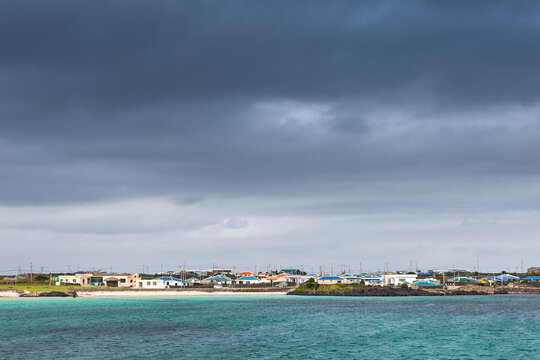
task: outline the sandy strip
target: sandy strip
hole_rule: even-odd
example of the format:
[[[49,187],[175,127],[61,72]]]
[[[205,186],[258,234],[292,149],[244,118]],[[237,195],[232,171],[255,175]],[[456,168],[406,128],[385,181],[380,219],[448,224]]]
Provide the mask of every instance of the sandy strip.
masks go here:
[[[249,297],[264,296],[279,296],[286,295],[286,292],[281,291],[277,292],[249,292],[215,291],[211,292],[201,291],[160,291],[146,290],[148,291],[140,290],[132,291],[128,290],[112,291],[90,291],[78,290],[76,294],[80,297],[181,297],[204,296],[214,297],[225,296],[240,296],[244,297],[249,296]],[[15,291],[0,291],[0,298],[20,298],[19,293]]]
[[[143,297],[147,296],[158,297],[162,296],[169,297],[180,297],[203,296],[214,296],[212,297],[221,296],[273,296],[280,295],[278,296],[286,295],[286,292],[243,292],[221,291],[217,292],[191,291],[133,291],[126,290],[122,291],[77,291],[77,295],[81,297]]]

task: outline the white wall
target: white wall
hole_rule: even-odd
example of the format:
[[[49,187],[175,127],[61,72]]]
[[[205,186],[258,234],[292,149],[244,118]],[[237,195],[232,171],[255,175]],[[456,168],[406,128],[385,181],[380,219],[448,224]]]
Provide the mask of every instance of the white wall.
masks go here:
[[[417,280],[417,275],[415,274],[388,274],[382,276],[383,284],[386,285],[400,285],[404,283],[411,283]]]
[[[164,289],[168,287],[170,288],[179,287],[184,287],[183,283],[178,282],[171,280],[164,280],[152,279],[150,280],[137,280],[136,285],[135,287],[139,288],[158,289]]]

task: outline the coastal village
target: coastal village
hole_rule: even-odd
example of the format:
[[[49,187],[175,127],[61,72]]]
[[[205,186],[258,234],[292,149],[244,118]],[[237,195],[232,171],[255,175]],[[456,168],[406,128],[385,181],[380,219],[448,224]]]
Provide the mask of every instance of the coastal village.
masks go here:
[[[521,277],[505,273],[480,276],[463,269],[435,270],[408,272],[394,272],[351,274],[347,273],[335,274],[324,274],[306,273],[299,269],[283,269],[269,273],[261,272],[255,273],[248,271],[233,273],[233,269],[210,269],[212,270],[171,271],[164,273],[157,273],[155,277],[134,273],[115,274],[83,272],[73,274],[56,276],[54,280],[56,285],[100,286],[113,287],[129,287],[143,289],[162,289],[193,286],[210,286],[216,288],[238,286],[280,287],[293,286],[304,283],[310,280],[322,285],[349,284],[361,284],[375,286],[399,286],[404,285],[431,286],[452,285],[462,283],[476,283],[486,285],[495,285],[503,283],[528,282],[540,281],[540,275],[529,275]],[[531,274],[540,273],[540,269],[532,267],[527,271]]]
[[[286,268],[264,272],[257,272],[244,271],[234,272],[232,268],[215,268],[203,270],[186,270],[159,272],[154,274],[101,272],[97,271],[78,271],[73,273],[49,274],[32,273],[13,276],[0,276],[0,289],[14,289],[26,285],[45,285],[49,290],[82,289],[106,289],[165,290],[169,289],[184,290],[204,289],[208,291],[229,291],[233,289],[237,291],[253,291],[292,290],[303,286],[310,289],[331,285],[339,287],[369,286],[376,287],[425,288],[441,288],[476,285],[484,287],[517,286],[540,287],[540,267],[530,267],[526,273],[512,274],[504,272],[495,274],[472,272],[465,269],[455,269],[433,270],[365,272],[351,273],[343,271],[336,273],[309,273],[297,268]]]

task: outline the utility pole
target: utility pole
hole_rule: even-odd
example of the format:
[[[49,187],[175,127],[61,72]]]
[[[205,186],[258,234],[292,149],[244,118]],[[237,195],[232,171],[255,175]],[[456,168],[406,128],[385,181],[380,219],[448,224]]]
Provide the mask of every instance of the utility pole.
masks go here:
[[[445,273],[446,271],[445,266],[443,263],[443,284],[445,284]]]
[[[52,280],[52,273],[50,273],[49,276],[49,286],[51,286]]]
[[[145,265],[143,265],[145,264],[141,265],[142,269],[141,273],[144,274],[145,273],[144,269],[145,271]]]
[[[33,280],[33,266],[31,261],[30,266],[30,282],[34,281]]]
[[[360,260],[359,266],[360,276],[362,276],[362,263]]]

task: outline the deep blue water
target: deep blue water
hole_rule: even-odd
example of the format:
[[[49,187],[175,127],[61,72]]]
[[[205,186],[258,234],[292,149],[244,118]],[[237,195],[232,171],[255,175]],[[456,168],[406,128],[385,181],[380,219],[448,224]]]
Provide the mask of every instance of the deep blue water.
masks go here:
[[[0,359],[269,359],[540,359],[540,296],[505,296],[376,298],[294,297],[289,296],[245,297],[128,298],[0,299]]]

